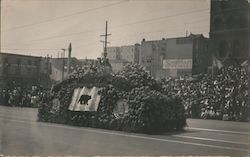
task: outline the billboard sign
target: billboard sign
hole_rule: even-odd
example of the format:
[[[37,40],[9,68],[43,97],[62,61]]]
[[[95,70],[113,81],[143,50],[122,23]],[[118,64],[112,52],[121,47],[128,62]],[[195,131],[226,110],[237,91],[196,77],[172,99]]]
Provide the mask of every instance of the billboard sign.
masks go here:
[[[192,69],[192,59],[164,59],[163,62],[163,69]]]

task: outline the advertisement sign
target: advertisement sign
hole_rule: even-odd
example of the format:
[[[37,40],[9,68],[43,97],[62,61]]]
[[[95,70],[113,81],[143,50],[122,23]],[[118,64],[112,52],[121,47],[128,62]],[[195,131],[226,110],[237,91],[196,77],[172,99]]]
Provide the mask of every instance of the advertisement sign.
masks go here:
[[[192,59],[164,59],[163,62],[163,69],[192,69]]]
[[[72,111],[97,111],[101,97],[98,93],[99,88],[95,87],[89,88],[84,87],[82,88],[76,88],[74,91],[71,102],[68,109]]]

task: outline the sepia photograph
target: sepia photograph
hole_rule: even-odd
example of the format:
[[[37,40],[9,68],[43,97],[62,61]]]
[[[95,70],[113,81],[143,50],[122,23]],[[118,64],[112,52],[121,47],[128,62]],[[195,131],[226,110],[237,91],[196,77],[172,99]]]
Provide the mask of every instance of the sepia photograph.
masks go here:
[[[250,0],[0,0],[0,136],[0,157],[58,156],[166,156],[215,156],[250,157],[250,130],[249,63]]]

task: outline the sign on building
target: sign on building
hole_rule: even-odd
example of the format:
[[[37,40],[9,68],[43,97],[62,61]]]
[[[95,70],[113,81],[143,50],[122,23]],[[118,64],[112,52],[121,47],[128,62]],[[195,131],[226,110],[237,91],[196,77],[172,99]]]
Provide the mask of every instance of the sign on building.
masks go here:
[[[72,111],[97,111],[101,97],[98,93],[99,88],[95,87],[89,88],[84,87],[82,88],[76,88],[74,91],[71,102],[68,109]]]
[[[164,59],[163,62],[163,69],[192,69],[192,59]]]

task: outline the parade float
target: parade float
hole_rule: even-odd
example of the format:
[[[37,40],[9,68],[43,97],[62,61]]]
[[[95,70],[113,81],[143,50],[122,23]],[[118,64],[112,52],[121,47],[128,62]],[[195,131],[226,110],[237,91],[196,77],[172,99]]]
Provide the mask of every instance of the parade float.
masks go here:
[[[51,91],[44,96],[39,105],[38,114],[38,120],[44,122],[60,123],[69,125],[91,127],[125,131],[129,132],[160,133],[168,131],[173,131],[182,129],[186,124],[186,119],[184,113],[184,107],[179,99],[170,95],[163,94],[162,90],[162,86],[138,65],[134,64],[125,66],[123,70],[115,74],[112,74],[110,66],[106,60],[100,60],[100,63],[96,66],[92,66],[87,69],[81,69],[74,73],[68,78],[53,87]]]

